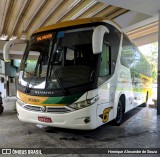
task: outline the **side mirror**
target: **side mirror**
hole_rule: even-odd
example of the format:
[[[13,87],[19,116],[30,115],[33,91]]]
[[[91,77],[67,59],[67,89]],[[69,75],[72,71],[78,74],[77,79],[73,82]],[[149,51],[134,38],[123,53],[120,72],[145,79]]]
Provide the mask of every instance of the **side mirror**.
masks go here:
[[[27,40],[15,39],[16,40],[11,40],[6,42],[3,48],[3,57],[5,62],[9,62],[10,60],[9,56],[10,48],[14,45],[18,44],[22,44],[27,43]]]
[[[109,33],[109,32],[108,28],[102,25],[100,25],[96,27],[93,33],[92,38],[92,44],[93,54],[97,54],[102,52],[102,47],[104,35],[105,33]]]

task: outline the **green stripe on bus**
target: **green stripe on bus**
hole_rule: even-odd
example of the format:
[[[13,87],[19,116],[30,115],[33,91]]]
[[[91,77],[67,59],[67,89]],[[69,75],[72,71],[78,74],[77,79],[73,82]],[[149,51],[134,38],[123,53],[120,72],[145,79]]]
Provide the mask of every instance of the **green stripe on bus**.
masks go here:
[[[71,104],[79,99],[84,93],[79,93],[81,94],[77,94],[68,96],[54,97],[50,97],[42,104]]]

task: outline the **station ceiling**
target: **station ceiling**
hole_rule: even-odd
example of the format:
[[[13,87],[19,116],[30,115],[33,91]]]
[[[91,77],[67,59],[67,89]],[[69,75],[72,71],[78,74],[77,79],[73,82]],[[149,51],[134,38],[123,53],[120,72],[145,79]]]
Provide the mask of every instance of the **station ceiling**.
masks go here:
[[[72,20],[80,18],[95,17],[106,17],[113,20],[118,17],[131,11],[132,8],[128,7],[127,2],[125,6],[119,3],[117,7],[115,2],[114,4],[112,0],[113,5],[109,4],[112,2],[105,0],[67,0],[0,0],[0,8],[1,12],[0,17],[0,36],[1,40],[7,40],[18,37],[18,38],[29,37],[34,31],[40,27],[53,24],[62,21]],[[142,34],[149,33],[157,31],[157,22],[155,22],[150,25],[140,29],[132,31],[128,33],[131,38],[136,38],[142,35],[136,32],[141,30]],[[140,0],[141,4],[143,0]],[[150,5],[153,4],[153,1]],[[140,11],[142,10],[137,10]]]
[[[9,39],[18,37],[19,38],[27,36],[28,37],[37,29],[40,27],[53,24],[61,21],[72,20],[80,18],[95,17],[108,17],[109,19],[113,19],[127,12],[129,10],[118,7],[93,0],[1,0],[0,3],[0,8],[1,12],[0,17],[0,33],[1,39],[9,40]]]

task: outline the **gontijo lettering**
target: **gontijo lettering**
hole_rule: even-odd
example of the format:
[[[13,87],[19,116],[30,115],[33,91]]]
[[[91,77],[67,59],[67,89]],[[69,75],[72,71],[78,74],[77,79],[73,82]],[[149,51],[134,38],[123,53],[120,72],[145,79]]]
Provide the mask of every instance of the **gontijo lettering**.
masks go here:
[[[52,38],[52,34],[45,34],[47,35],[39,36],[36,38],[38,42],[39,41],[44,40]]]

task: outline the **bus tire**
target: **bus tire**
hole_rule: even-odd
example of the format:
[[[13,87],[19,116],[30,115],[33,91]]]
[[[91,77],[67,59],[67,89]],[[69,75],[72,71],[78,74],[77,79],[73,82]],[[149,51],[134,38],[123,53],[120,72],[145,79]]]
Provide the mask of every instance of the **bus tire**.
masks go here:
[[[123,106],[121,102],[121,100],[119,100],[117,108],[117,115],[115,119],[114,118],[114,123],[117,127],[118,126],[121,124],[123,116]]]

